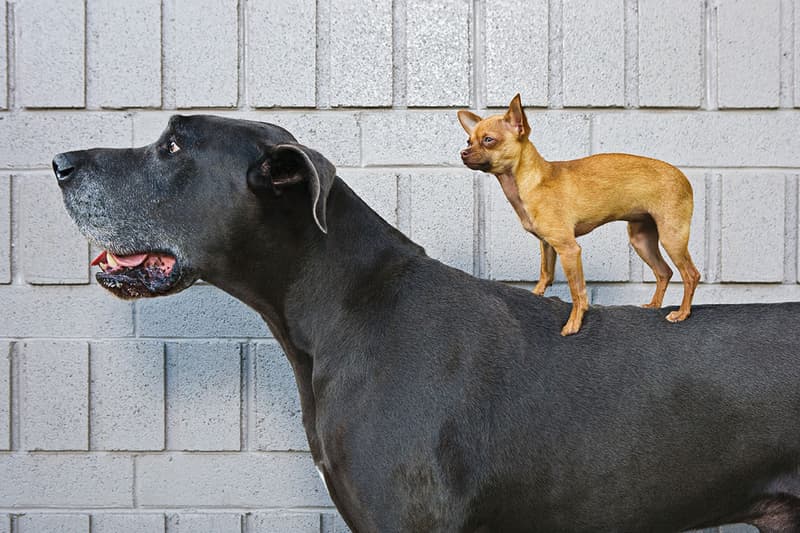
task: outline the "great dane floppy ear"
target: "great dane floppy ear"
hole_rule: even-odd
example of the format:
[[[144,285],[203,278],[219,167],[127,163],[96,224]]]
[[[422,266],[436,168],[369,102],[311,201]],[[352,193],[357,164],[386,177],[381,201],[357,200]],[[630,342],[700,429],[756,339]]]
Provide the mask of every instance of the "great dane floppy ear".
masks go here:
[[[248,170],[247,179],[248,186],[254,190],[273,189],[277,195],[284,189],[303,182],[307,183],[311,199],[312,213],[315,222],[323,233],[327,233],[326,212],[327,197],[336,175],[336,170],[333,164],[318,152],[302,145],[294,143],[286,143],[265,147],[263,156]]]

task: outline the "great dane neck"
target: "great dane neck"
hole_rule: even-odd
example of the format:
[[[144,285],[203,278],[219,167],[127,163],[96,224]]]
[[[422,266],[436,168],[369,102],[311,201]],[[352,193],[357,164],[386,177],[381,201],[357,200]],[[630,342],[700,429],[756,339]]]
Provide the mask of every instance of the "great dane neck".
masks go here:
[[[329,472],[330,454],[325,448],[318,425],[320,404],[324,409],[327,387],[334,386],[339,394],[344,389],[358,390],[358,381],[365,378],[352,370],[365,367],[365,362],[351,360],[370,351],[352,347],[358,336],[375,319],[371,308],[387,309],[387,299],[395,298],[407,266],[425,255],[424,250],[382,219],[337,178],[328,199],[329,227],[326,235],[310,223],[293,239],[283,239],[298,245],[287,247],[280,261],[260,256],[259,229],[252,231],[248,240],[253,243],[242,252],[253,264],[264,265],[264,270],[250,269],[245,275],[233,276],[226,273],[208,280],[258,311],[284,350],[292,366],[300,395],[303,422],[314,460],[326,480],[329,492],[335,503],[347,498],[351,503],[340,510],[354,505],[345,486],[333,486]]]

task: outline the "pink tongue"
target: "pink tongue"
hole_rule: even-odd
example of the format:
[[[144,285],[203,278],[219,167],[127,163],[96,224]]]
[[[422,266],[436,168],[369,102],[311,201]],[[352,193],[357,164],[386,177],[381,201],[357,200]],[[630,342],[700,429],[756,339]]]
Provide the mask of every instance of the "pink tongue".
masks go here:
[[[106,251],[102,251],[98,256],[91,261],[91,266],[96,266],[101,263],[108,263],[108,256],[110,256],[116,261],[119,266],[128,267],[133,267],[141,265],[149,256],[149,254],[136,254],[125,256],[118,256]]]
[[[148,254],[137,254],[125,256],[116,256],[107,251],[107,254],[112,256],[117,262],[119,266],[126,267],[134,267],[138,266],[143,263],[148,256]]]

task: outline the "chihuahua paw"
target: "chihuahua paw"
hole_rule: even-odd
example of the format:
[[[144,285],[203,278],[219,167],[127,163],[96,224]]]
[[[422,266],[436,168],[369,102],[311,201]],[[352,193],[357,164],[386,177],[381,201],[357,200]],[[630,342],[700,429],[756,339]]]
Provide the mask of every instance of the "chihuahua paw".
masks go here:
[[[578,332],[580,328],[580,322],[575,323],[572,321],[570,321],[562,328],[561,333],[562,336],[567,336],[572,335]]]
[[[660,308],[660,305],[652,302],[644,304],[643,304],[639,307],[643,308],[654,309]]]
[[[666,316],[666,320],[673,323],[682,321],[689,317],[691,311],[682,311],[679,309],[671,312]]]

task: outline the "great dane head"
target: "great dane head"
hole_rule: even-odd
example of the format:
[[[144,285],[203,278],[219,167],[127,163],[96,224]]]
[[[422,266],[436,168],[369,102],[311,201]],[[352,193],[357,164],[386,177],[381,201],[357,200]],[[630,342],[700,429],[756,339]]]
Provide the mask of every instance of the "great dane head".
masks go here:
[[[130,149],[99,148],[57,154],[52,163],[68,212],[83,234],[104,251],[92,262],[100,267],[98,282],[117,296],[128,298],[159,296],[184,290],[200,277],[210,279],[217,273],[230,270],[229,261],[248,261],[242,242],[253,237],[255,220],[263,227],[280,228],[278,234],[310,228],[321,235],[327,232],[326,207],[328,192],[335,177],[335,167],[320,154],[298,143],[290,133],[276,125],[210,116],[173,116],[159,139],[147,146]],[[272,247],[274,261],[279,261],[285,239],[260,234],[261,249]]]

